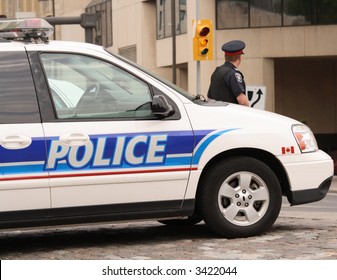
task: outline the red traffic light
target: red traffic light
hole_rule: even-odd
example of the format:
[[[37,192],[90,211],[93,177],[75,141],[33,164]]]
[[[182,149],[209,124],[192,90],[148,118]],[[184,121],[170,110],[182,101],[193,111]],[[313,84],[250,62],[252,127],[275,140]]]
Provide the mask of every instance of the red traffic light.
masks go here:
[[[208,27],[204,27],[200,30],[199,35],[200,36],[207,36],[210,31],[210,28]]]

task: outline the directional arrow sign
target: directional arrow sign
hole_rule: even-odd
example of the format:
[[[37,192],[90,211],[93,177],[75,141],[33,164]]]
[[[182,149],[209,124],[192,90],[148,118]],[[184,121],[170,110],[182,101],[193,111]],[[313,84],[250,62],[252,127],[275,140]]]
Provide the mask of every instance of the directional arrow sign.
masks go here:
[[[247,86],[246,89],[246,94],[249,100],[251,108],[252,107],[258,109],[265,110],[265,103],[266,91],[266,87],[264,86],[259,86],[255,85],[257,86]]]

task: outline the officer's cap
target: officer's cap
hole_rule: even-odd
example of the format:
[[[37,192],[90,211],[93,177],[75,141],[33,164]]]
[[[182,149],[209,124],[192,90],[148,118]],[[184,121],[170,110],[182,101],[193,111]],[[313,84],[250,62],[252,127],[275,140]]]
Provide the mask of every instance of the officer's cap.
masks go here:
[[[245,47],[246,46],[244,42],[240,40],[235,40],[225,43],[222,47],[222,49],[225,53],[225,55],[233,56],[238,55],[244,54],[243,51],[243,50]]]

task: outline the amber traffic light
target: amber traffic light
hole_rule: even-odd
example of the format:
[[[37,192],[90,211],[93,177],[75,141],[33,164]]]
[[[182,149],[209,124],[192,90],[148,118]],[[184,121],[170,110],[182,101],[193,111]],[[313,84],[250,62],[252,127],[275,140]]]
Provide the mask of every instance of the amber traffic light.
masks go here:
[[[212,24],[210,20],[201,19],[203,20],[197,20],[193,22],[193,25],[195,29],[195,34],[193,40],[193,56],[194,60],[212,60],[213,58],[213,42],[212,37],[213,35]]]

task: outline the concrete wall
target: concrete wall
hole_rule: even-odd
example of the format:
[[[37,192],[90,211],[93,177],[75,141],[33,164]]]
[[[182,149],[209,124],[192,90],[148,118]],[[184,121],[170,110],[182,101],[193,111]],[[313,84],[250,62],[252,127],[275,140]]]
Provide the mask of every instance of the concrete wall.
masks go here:
[[[85,12],[85,7],[93,0],[71,0],[73,1],[65,0],[55,0],[55,16],[62,16],[66,17],[79,16]],[[77,25],[63,25],[61,26],[57,26],[55,31],[56,39],[66,41],[72,41],[85,42],[85,31],[81,26]]]
[[[155,69],[156,67],[156,6],[155,2],[149,1],[127,0],[125,1],[113,1],[113,45],[112,50],[117,53],[120,48],[126,47],[132,45],[136,45],[137,57],[137,63],[149,69]]]

